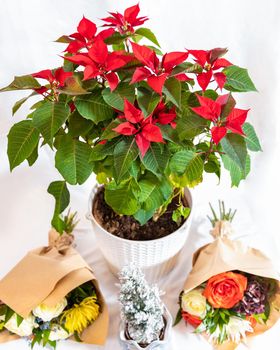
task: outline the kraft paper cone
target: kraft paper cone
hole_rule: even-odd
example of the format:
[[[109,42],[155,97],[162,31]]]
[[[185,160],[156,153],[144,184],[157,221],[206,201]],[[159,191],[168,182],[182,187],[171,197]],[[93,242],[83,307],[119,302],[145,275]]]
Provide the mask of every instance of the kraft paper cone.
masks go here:
[[[43,302],[48,306],[52,306],[56,304],[72,290],[86,282],[91,281],[95,287],[100,305],[100,313],[98,317],[83,333],[80,338],[83,342],[91,344],[103,345],[107,338],[109,319],[107,306],[105,302],[96,279],[91,269],[77,251],[70,246],[73,241],[73,236],[66,234],[59,236],[55,230],[51,230],[49,234],[49,246],[36,249],[29,252],[0,282],[0,299],[23,318],[27,317],[34,308]],[[17,339],[20,337],[14,336],[10,336],[8,332],[0,332],[0,342],[4,342],[13,339]]]
[[[262,277],[271,278],[278,281],[278,290],[273,300],[271,301],[272,305],[270,316],[266,324],[257,324],[254,329],[254,333],[248,333],[248,338],[255,336],[264,332],[273,326],[277,322],[280,317],[280,288],[280,275],[269,258],[257,249],[248,247],[239,241],[233,241],[227,237],[232,231],[229,227],[228,223],[218,221],[211,233],[216,239],[211,243],[206,245],[198,250],[193,256],[193,267],[184,285],[184,291],[187,292],[197,287],[210,278],[218,274],[229,271],[237,270]],[[216,345],[215,348],[219,350],[233,350],[239,345],[227,342],[221,345]]]

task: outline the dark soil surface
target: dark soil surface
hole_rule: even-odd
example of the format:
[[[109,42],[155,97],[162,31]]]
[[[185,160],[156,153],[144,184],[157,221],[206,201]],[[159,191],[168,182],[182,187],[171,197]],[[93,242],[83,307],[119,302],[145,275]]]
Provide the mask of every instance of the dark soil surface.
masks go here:
[[[177,206],[178,202],[177,196],[169,205],[166,212],[161,216],[159,218],[156,222],[151,219],[144,225],[142,227],[139,222],[131,216],[127,216],[125,215],[121,216],[115,213],[105,201],[104,196],[104,188],[100,188],[95,197],[93,205],[93,215],[102,227],[109,232],[119,237],[131,240],[148,240],[157,239],[169,235],[180,227],[184,223],[183,219],[179,227],[172,219],[172,213]]]

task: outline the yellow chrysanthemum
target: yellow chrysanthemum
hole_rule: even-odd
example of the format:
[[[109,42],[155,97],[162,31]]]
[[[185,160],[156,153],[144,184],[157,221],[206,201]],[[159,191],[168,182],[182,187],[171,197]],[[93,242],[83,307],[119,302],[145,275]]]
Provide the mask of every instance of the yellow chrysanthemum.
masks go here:
[[[69,333],[73,333],[78,332],[79,334],[90,324],[98,318],[99,312],[99,306],[97,303],[97,296],[86,297],[80,304],[75,304],[72,308],[67,310],[63,312],[61,320],[65,322],[64,326],[68,331]]]

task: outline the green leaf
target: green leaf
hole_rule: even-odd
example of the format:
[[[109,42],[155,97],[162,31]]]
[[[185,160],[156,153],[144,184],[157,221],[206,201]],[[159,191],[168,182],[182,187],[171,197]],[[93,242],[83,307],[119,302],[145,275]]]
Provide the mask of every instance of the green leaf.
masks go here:
[[[119,185],[112,181],[112,182],[105,186],[105,200],[108,205],[117,213],[123,215],[132,215],[138,211],[139,207],[139,203],[134,194],[132,188],[132,181],[124,182]]]
[[[8,322],[15,313],[11,308],[7,306],[6,310],[5,319],[5,324]]]
[[[30,155],[27,159],[29,166],[31,166],[35,163],[38,158],[38,149],[39,143],[37,143],[37,144]]]
[[[143,87],[139,87],[137,90],[137,101],[141,109],[146,117],[152,113],[158,104],[161,98],[158,94],[153,91],[150,90]]]
[[[226,83],[224,87],[226,90],[234,92],[240,92],[257,91],[257,90],[248,74],[248,73],[247,69],[232,65],[227,67],[223,70],[223,72],[226,76]]]
[[[116,144],[121,140],[111,140],[113,141],[108,141],[104,144],[98,144],[93,147],[89,160],[90,161],[98,161],[103,160],[106,156],[115,154],[114,153],[114,151]]]
[[[222,150],[224,151],[227,156],[231,159],[243,170],[245,170],[247,153],[246,143],[243,137],[239,135],[231,133],[225,136],[221,141]]]
[[[72,185],[84,183],[91,174],[92,172],[92,166],[89,161],[90,156],[91,152],[91,147],[87,144],[76,139],[73,139],[70,135],[65,135],[61,137],[61,138],[55,158],[55,165],[58,170],[67,182]]]
[[[87,134],[95,125],[91,120],[86,119],[81,116],[77,110],[75,110],[70,116],[68,122],[69,120],[68,127],[69,133],[74,137],[83,136]]]
[[[250,171],[250,157],[247,153],[245,169],[243,170],[230,158],[226,155],[222,155],[222,159],[224,166],[230,173],[232,186],[234,186],[238,187],[241,181],[241,180],[245,179]]]
[[[166,95],[167,99],[177,106],[179,109],[181,106],[181,83],[175,78],[170,78],[168,79],[167,79],[163,88],[163,93]]]
[[[114,32],[114,34],[104,40],[104,42],[108,45],[119,44],[123,42],[127,36],[124,36],[117,32]]]
[[[49,194],[53,195],[55,199],[56,203],[55,204],[55,213],[60,214],[66,209],[69,204],[70,200],[70,194],[69,192],[65,181],[53,181],[49,186],[47,190]]]
[[[107,88],[102,91],[102,95],[105,102],[110,106],[121,111],[123,111],[124,107],[124,99],[126,99],[130,102],[132,103],[134,102],[135,94],[135,89],[133,85],[129,85],[128,83],[119,83],[118,87],[112,92],[111,92],[110,88]]]
[[[260,143],[253,126],[249,123],[245,123],[243,126],[243,130],[245,134],[245,139],[247,146],[249,150],[257,152],[262,150]]]
[[[89,95],[78,96],[75,102],[75,105],[80,114],[85,118],[91,120],[96,124],[102,121],[113,118],[114,112],[113,110],[104,100],[101,93],[102,89],[99,89],[94,91]]]
[[[69,192],[65,181],[53,181],[49,186],[47,191],[54,196],[55,200],[55,207],[53,216],[52,221],[52,225],[58,232],[62,234],[65,228],[65,224],[63,220],[60,218],[60,214],[66,209],[69,204],[70,200],[70,194]]]
[[[17,323],[17,327],[21,327],[20,326],[24,319],[22,318],[24,317],[19,316],[21,315],[16,314]]]
[[[171,171],[178,175],[184,175],[186,172],[190,181],[194,181],[201,177],[202,176],[203,168],[203,161],[200,155],[192,151],[184,150],[183,150],[174,154],[171,159],[169,164],[170,168]]]
[[[182,317],[182,311],[180,307],[178,311],[179,312],[177,312],[173,326],[173,327],[175,326],[181,321]]]
[[[39,139],[39,133],[37,129],[33,125],[31,120],[24,120],[20,122],[13,125],[8,135],[8,150],[7,150],[10,166],[11,171],[17,166],[30,156],[36,147],[38,143]]]
[[[89,92],[83,88],[80,76],[76,74],[76,75],[71,76],[66,78],[64,86],[56,90],[58,91],[58,92],[66,94],[71,96],[71,95],[75,96],[80,95],[90,94],[90,92]]]
[[[47,101],[35,110],[33,116],[33,124],[40,132],[44,138],[46,142],[52,145],[54,136],[59,130],[65,122],[70,114],[70,110],[69,106],[61,102],[55,102]]]
[[[146,38],[159,47],[160,47],[160,45],[156,37],[152,31],[150,29],[146,28],[140,28],[135,31],[135,34],[141,35],[141,36]]]
[[[142,160],[142,162],[146,169],[150,171],[156,175],[157,176],[161,176],[165,169],[167,165],[168,161],[168,155],[166,152],[159,144],[155,143],[151,143],[150,147]]]
[[[133,161],[137,158],[138,154],[138,149],[136,145],[135,140],[134,138],[125,138],[124,140],[119,142],[116,146],[114,150],[114,167],[115,179],[117,183],[118,183],[123,180],[130,176],[129,171],[131,165]]]
[[[177,122],[176,131],[178,132],[179,138],[181,141],[187,139],[191,139],[200,134],[204,131],[208,124],[207,120],[204,119],[193,113],[190,109],[186,108],[184,108],[183,112],[179,118],[177,118]]]
[[[64,35],[62,35],[62,36],[55,40],[54,42],[61,43],[69,43],[74,40],[72,39],[68,36]]]
[[[143,209],[139,209],[133,216],[141,225],[143,225],[147,223],[147,221],[151,219],[154,213],[154,210],[148,211]]]
[[[31,97],[37,94],[38,93],[34,92],[29,95],[17,101],[14,105],[12,109],[12,115],[14,115],[25,102]]]
[[[0,92],[10,91],[17,90],[25,90],[29,89],[40,88],[41,86],[33,76],[29,75],[25,75],[23,76],[16,76],[12,82],[12,83],[8,85],[8,86],[1,89],[0,88]]]

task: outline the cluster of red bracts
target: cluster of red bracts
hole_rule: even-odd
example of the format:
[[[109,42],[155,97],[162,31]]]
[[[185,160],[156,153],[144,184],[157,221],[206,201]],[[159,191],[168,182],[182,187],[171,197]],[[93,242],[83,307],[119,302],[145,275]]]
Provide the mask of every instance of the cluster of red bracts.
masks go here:
[[[176,113],[174,108],[168,111],[164,103],[160,102],[152,114],[145,118],[143,112],[125,99],[124,104],[124,114],[119,116],[120,119],[125,119],[126,121],[122,123],[115,128],[113,130],[120,134],[128,136],[135,135],[135,140],[138,147],[143,158],[150,146],[150,142],[157,142],[164,143],[160,128],[156,124],[166,125],[169,124],[173,127],[177,126],[174,121],[176,117]]]
[[[137,65],[131,79],[130,84],[146,81],[150,88],[161,96],[167,78],[172,77],[180,81],[194,81],[186,73],[175,73],[174,69],[186,61],[187,57],[192,56],[198,68],[196,72],[197,82],[204,93],[211,82],[216,82],[218,87],[222,90],[226,82],[226,75],[220,70],[232,64],[222,57],[228,50],[217,48],[210,50],[187,50],[183,52],[172,52],[164,54],[160,60],[155,51],[147,46],[138,44],[129,39],[135,32],[134,28],[144,23],[149,18],[145,17],[138,17],[140,9],[138,4],[126,9],[123,14],[111,12],[109,17],[102,19],[105,23],[102,27],[111,27],[98,32],[96,24],[84,17],[78,25],[77,32],[67,36],[69,43],[65,51],[67,55],[62,57],[78,66],[84,67],[83,78],[85,80],[97,78],[103,85],[106,80],[112,92],[117,88],[119,81],[118,71],[132,61],[136,61]],[[117,133],[128,136],[134,135],[142,157],[144,157],[152,142],[164,142],[160,127],[158,125],[169,125],[175,129],[176,108],[169,109],[166,106],[162,97],[160,102],[152,114],[145,118],[142,111],[125,99],[124,106],[124,113],[118,118],[126,120],[113,130]],[[235,102],[230,94],[220,96],[215,100],[197,94],[200,106],[192,108],[195,113],[213,123],[210,130],[213,142],[217,145],[228,131],[243,135],[242,126],[246,119],[248,111],[234,108]],[[45,70],[32,74],[34,77],[48,80],[49,86],[36,89],[37,92],[43,94],[49,90],[56,91],[56,89],[64,87],[66,79],[72,76],[74,72],[66,72],[62,67],[53,71]],[[132,48],[131,52],[120,50],[109,52],[106,40],[117,32],[123,36],[127,47]]]

